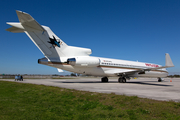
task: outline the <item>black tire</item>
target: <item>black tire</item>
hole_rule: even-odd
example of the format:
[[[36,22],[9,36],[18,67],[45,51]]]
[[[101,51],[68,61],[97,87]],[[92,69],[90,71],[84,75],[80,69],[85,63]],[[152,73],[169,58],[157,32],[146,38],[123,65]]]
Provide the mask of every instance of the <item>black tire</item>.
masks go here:
[[[108,78],[106,76],[104,79],[104,82],[108,82]]]
[[[122,79],[122,83],[126,83],[126,78],[123,77]]]
[[[158,82],[162,82],[162,79],[160,78],[158,78]]]
[[[103,77],[102,79],[101,77],[101,82],[108,82],[108,78],[107,77]]]
[[[122,83],[122,79],[121,76],[118,80],[119,83]]]
[[[118,80],[119,83],[126,83],[126,78],[124,77],[120,77]]]

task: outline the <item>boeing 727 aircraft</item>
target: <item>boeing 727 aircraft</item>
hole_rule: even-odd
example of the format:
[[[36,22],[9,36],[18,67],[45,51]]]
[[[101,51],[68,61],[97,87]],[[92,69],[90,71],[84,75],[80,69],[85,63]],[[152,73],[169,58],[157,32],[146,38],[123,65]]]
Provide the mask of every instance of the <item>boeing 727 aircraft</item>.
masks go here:
[[[102,76],[104,77],[100,80],[103,82],[108,82],[108,77],[115,77],[113,76],[119,77],[118,82],[122,83],[126,83],[126,79],[130,79],[130,77],[157,77],[159,82],[161,81],[163,77],[167,77],[168,73],[166,69],[170,67],[175,67],[174,66],[168,53],[166,53],[165,58],[166,62],[165,66],[150,63],[136,62],[124,60],[111,59],[107,58],[95,57],[90,56],[91,52],[91,49],[70,46],[66,44],[66,43],[53,33],[49,27],[40,25],[32,16],[24,12],[20,11],[16,11],[17,15],[19,19],[19,22],[8,22],[6,23],[12,26],[12,27],[6,30],[14,33],[18,33],[25,32],[27,35],[39,49],[44,55],[45,57],[38,60],[39,65],[40,64],[47,65],[53,67],[76,73],[93,75],[96,76]]]

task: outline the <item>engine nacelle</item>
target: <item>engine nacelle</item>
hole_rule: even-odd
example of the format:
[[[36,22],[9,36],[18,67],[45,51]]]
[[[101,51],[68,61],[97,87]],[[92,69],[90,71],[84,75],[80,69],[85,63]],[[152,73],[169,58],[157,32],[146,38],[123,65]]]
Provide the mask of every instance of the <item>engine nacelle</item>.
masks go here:
[[[73,58],[69,58],[67,61],[67,64],[69,64],[73,66],[89,67],[95,67],[100,65],[100,62],[98,58],[92,57],[77,57]]]

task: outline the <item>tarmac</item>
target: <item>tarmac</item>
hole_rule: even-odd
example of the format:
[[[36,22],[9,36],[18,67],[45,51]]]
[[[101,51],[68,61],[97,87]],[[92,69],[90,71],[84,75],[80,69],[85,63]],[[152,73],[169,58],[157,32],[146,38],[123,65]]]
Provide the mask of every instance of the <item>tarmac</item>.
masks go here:
[[[167,101],[171,101],[180,102],[180,78],[165,78],[163,82],[157,82],[159,81],[155,78],[142,78],[127,80],[127,83],[118,83],[118,78],[109,78],[109,82],[107,83],[103,83],[101,82],[101,78],[83,78],[79,77],[81,78],[69,79],[24,79],[24,81],[17,81],[15,82],[26,83],[37,84],[41,85],[54,86],[63,88],[74,89],[78,90],[94,92],[105,93],[114,93],[118,95],[137,96],[143,98],[147,98],[156,100]],[[15,81],[12,79],[0,79],[2,80],[11,81]]]

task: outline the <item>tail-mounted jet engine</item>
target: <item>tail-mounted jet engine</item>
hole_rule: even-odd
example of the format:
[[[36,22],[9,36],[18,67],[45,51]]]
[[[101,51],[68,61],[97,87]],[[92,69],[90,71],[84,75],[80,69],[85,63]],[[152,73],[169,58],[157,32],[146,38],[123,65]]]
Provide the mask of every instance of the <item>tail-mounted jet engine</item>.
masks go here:
[[[87,67],[85,66],[90,67],[95,67],[100,65],[100,60],[98,58],[86,57],[77,57],[75,58],[71,58],[67,59],[67,64],[69,64],[73,66],[76,66]]]

